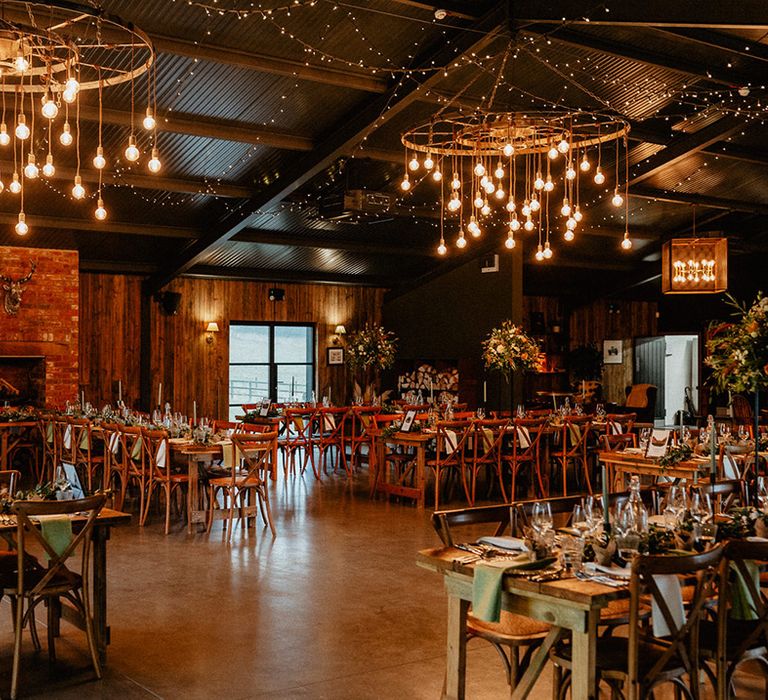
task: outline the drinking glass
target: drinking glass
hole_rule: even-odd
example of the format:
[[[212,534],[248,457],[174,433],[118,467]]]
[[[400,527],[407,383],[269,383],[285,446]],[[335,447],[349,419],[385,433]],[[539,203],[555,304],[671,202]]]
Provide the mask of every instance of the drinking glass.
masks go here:
[[[540,536],[544,535],[553,528],[553,522],[551,509],[551,505],[547,502],[537,502],[533,504],[532,515],[532,526],[535,532]]]
[[[485,419],[485,412],[484,408],[480,407],[478,407],[476,411],[477,418],[481,420]]]
[[[669,489],[662,510],[667,528],[674,529],[679,523],[686,509],[686,497],[685,488],[679,485],[673,484]]]
[[[691,499],[690,512],[695,523],[702,523],[711,521],[713,517],[713,511],[711,501],[709,494],[703,493],[698,489],[693,491]]]
[[[587,519],[585,505],[575,504],[573,510],[570,523],[571,527],[583,534],[590,529]]]
[[[760,510],[765,511],[768,509],[768,483],[765,476],[757,476],[757,497]]]
[[[596,406],[596,416],[601,419],[606,415],[604,404],[600,403],[599,402]]]
[[[591,496],[587,496],[585,500],[585,511],[586,519],[589,529],[589,534],[594,537],[598,534],[603,522],[604,514],[603,505],[601,499]]]
[[[642,428],[640,431],[640,446],[644,452],[647,449],[651,434],[651,428]]]
[[[560,559],[561,564],[564,570],[576,573],[580,572],[582,568],[584,541],[581,537],[575,537],[567,536],[563,538],[561,545]]]
[[[517,407],[516,412],[517,418],[522,419],[524,419],[526,414],[525,411],[524,406],[520,403]]]
[[[742,424],[741,423],[738,427],[738,438],[740,442],[742,442],[746,441],[747,437],[747,433],[746,426]]]

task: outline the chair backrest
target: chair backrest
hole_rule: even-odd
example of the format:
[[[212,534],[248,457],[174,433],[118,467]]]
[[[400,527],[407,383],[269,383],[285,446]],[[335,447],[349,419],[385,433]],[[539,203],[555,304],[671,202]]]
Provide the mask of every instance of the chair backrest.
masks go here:
[[[622,414],[606,414],[605,431],[607,435],[617,435],[631,433],[634,424],[637,418],[637,413],[626,413]]]
[[[63,501],[15,501],[10,508],[17,518],[17,537],[18,559],[17,594],[33,596],[37,595],[53,582],[62,579],[75,583],[76,577],[67,567],[67,561],[82,544],[81,568],[80,573],[84,582],[88,579],[89,556],[93,526],[106,501],[107,495],[102,493],[82,499]],[[84,519],[82,526],[60,553],[47,541],[31,518],[49,516],[73,516],[80,514]],[[29,545],[33,543],[42,546],[49,560],[47,569],[31,589],[25,588],[24,578]]]
[[[678,665],[694,678],[698,678],[698,628],[707,611],[707,603],[717,592],[724,549],[721,544],[706,552],[698,554],[676,556],[662,555],[640,555],[633,560],[630,585],[629,658],[629,687],[637,687],[638,682],[647,690],[671,664]],[[648,595],[666,624],[668,634],[664,637],[663,650],[653,664],[645,664],[642,678],[639,672],[639,641],[648,637],[648,631],[641,619],[641,606],[646,605]],[[673,611],[671,597],[662,583],[664,576],[675,576],[689,580],[695,577],[696,583],[683,620],[679,619]]]
[[[5,496],[11,499],[15,496],[18,487],[21,481],[21,472],[17,470],[12,469],[8,470],[0,470],[0,497]]]
[[[756,647],[768,647],[768,597],[761,588],[760,570],[768,564],[768,542],[758,542],[746,540],[730,540],[725,547],[725,563],[722,569],[720,587],[720,599],[718,607],[718,637],[725,642],[730,666],[726,679],[730,676],[733,669],[748,651]],[[746,618],[745,623],[739,630],[738,638],[728,639],[728,631],[734,627],[728,625],[729,618],[740,620]]]
[[[731,398],[731,402],[734,420],[735,418],[737,422],[748,422],[753,419],[754,415],[751,403],[746,397],[740,394],[734,394]]]
[[[299,440],[307,440],[311,438],[314,418],[316,413],[316,409],[295,408],[285,410],[288,434],[294,439]]]
[[[214,433],[233,431],[239,428],[241,424],[238,422],[234,421],[214,420],[212,424],[212,429]]]
[[[142,440],[143,462],[150,473],[159,477],[168,476],[170,472],[171,459],[168,440],[168,433],[164,430],[151,430],[144,428],[142,431]]]
[[[393,414],[389,413],[377,413],[372,416],[373,424],[377,430],[385,427],[395,421],[401,420],[405,417],[404,414],[396,413]]]
[[[495,536],[501,535],[510,528],[511,518],[511,508],[509,504],[487,506],[435,511],[431,518],[432,525],[444,545],[448,547],[453,546],[456,541],[455,536],[457,528],[483,525],[488,525],[490,533]]]
[[[318,433],[324,436],[324,440],[333,440],[344,434],[345,424],[349,415],[349,410],[345,407],[323,407],[318,409],[317,415],[318,421]]]
[[[456,420],[452,421],[438,421],[436,427],[437,431],[436,440],[436,458],[438,462],[457,462],[462,459],[469,439],[472,433],[472,425],[471,421],[465,420]]]
[[[717,512],[721,513],[725,512],[735,505],[745,503],[745,482],[739,479],[730,479],[716,482],[714,485],[709,482],[700,482],[697,487],[700,493],[709,495],[713,508]]]
[[[574,453],[579,450],[584,448],[590,432],[591,426],[591,420],[589,416],[566,416],[563,422],[562,429],[562,447],[564,452]]]
[[[649,515],[657,514],[659,510],[659,494],[656,487],[640,488],[640,494],[641,500]],[[628,500],[631,491],[624,491],[622,492],[614,492],[609,494],[609,508],[615,512]]]
[[[477,420],[472,423],[473,434],[472,445],[473,459],[478,460],[500,459],[502,444],[507,433],[510,423],[508,419],[487,419],[485,420]]]
[[[512,431],[513,445],[513,454],[516,459],[523,460],[531,459],[535,454],[543,437],[547,422],[547,418],[515,418],[512,423],[514,430]]]
[[[145,453],[141,446],[142,440],[142,428],[139,426],[119,426],[120,442],[124,465],[132,464],[143,469]]]
[[[233,465],[231,473],[233,486],[239,479],[244,479],[255,485],[266,481],[266,472],[271,471],[271,462],[278,437],[277,430],[269,432],[251,433],[233,433],[231,437],[237,459],[233,459]],[[247,472],[246,476],[241,473],[240,463],[241,458]]]

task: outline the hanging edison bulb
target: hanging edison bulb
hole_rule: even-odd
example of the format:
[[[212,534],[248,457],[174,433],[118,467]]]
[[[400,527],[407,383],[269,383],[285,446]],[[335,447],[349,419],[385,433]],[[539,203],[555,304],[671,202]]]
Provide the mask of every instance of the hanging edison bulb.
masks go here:
[[[530,211],[535,212],[539,211],[541,207],[540,201],[534,192],[531,197],[530,206]]]
[[[566,229],[566,230],[563,235],[564,240],[568,242],[572,242],[574,240],[575,236],[574,232],[570,229]]]
[[[557,146],[557,150],[562,154],[567,153],[570,147],[569,143],[564,134]]]
[[[437,253],[442,256],[444,256],[447,252],[447,248],[445,244],[444,239],[441,238],[440,242],[437,249]]]
[[[619,192],[617,188],[616,188],[613,196],[610,202],[616,207],[620,207],[625,202],[622,196]]]
[[[561,215],[565,217],[569,217],[571,213],[571,207],[569,202],[567,198],[563,198],[563,204],[560,211]]]
[[[497,200],[501,200],[505,198],[506,194],[506,193],[500,186],[495,192],[495,196]]]
[[[408,165],[409,170],[413,172],[417,171],[421,165],[415,155],[409,162]]]
[[[580,164],[580,168],[582,172],[587,172],[591,169],[591,164],[587,157],[586,151],[583,156],[582,160]]]
[[[583,218],[583,215],[580,209],[579,205],[576,205],[573,217],[576,221],[577,222],[581,222]]]
[[[521,226],[519,221],[517,218],[516,214],[513,214],[512,217],[511,221],[509,223],[510,229],[513,231],[517,231],[519,230]]]
[[[573,230],[577,227],[577,222],[575,218],[571,217],[569,217],[566,222],[566,226],[568,230]]]
[[[625,234],[625,236],[622,241],[621,246],[624,250],[630,250],[632,247],[632,242],[630,238]]]
[[[43,165],[42,172],[44,176],[50,178],[55,174],[55,167],[53,161],[53,156],[49,153],[46,157],[46,163]]]
[[[462,248],[466,247],[467,243],[463,230],[459,230],[459,236],[457,239],[456,244],[458,248]]]
[[[557,148],[553,145],[549,150],[548,153],[548,157],[553,160],[557,158],[559,156],[559,152]]]
[[[533,184],[535,189],[540,190],[544,188],[545,183],[542,177],[541,172],[537,172],[536,177]]]
[[[18,173],[14,171],[11,182],[9,185],[9,191],[14,194],[19,194],[21,191],[21,185]]]
[[[434,167],[434,161],[431,154],[429,153],[428,153],[426,158],[423,163],[426,170],[429,171]]]
[[[107,218],[107,212],[104,206],[103,198],[99,197],[97,203],[97,207],[94,213],[95,219],[102,221]]]
[[[482,193],[478,191],[475,198],[473,203],[475,207],[479,209],[482,208],[484,200],[483,201]]]
[[[523,226],[524,227],[525,231],[530,232],[534,230],[534,224],[533,220],[529,217],[528,217],[525,222]]]
[[[458,192],[453,192],[452,196],[447,205],[448,211],[454,212],[461,208],[461,201]]]
[[[408,174],[406,172],[400,184],[400,189],[406,192],[410,190],[411,185]],[[127,151],[126,156],[127,158]]]
[[[39,171],[34,154],[29,152],[27,165],[25,166],[24,171],[25,176],[29,179],[34,179],[38,177]]]
[[[513,196],[510,196],[509,200],[507,202],[505,207],[508,212],[514,212],[516,209],[516,204]]]
[[[151,153],[151,158],[148,163],[148,167],[151,172],[156,174],[160,171],[162,166],[161,162],[159,158],[159,152],[157,148],[153,146]]]
[[[10,141],[11,140],[7,130],[7,126],[5,122],[1,122],[0,125],[0,145],[5,146],[9,145]]]
[[[481,231],[479,226],[474,215],[472,215],[467,225],[467,229],[474,237],[478,237],[480,235]]]
[[[41,112],[44,117],[48,119],[54,119],[57,115],[59,111],[55,101],[51,98],[50,94],[46,93],[43,98]]]
[[[2,180],[0,180],[0,193],[4,192],[5,186]]]
[[[541,244],[539,244],[537,248],[537,250],[535,254],[535,259],[540,262],[544,260],[543,249]]]
[[[25,218],[25,214],[22,210],[18,216],[18,221],[15,226],[15,230],[18,235],[23,236],[29,232],[29,228]]]
[[[131,162],[135,162],[139,159],[140,153],[138,148],[137,148],[134,135],[130,135],[129,139],[129,143],[125,150],[124,154],[127,160]],[[408,188],[402,188],[405,189],[410,189],[410,182]],[[406,179],[407,181],[407,174]]]
[[[485,168],[482,162],[477,162],[477,163],[474,168],[474,172],[477,177],[481,177],[485,175]]]
[[[480,210],[480,211],[483,216],[488,216],[491,212],[491,210],[487,199],[485,199],[483,205]]]
[[[544,259],[548,259],[552,258],[553,252],[551,249],[549,241],[546,241],[544,246],[543,255]]]
[[[65,146],[70,146],[73,142],[73,138],[71,132],[69,123],[65,121],[59,139],[61,144]]]
[[[95,168],[100,170],[106,167],[106,160],[103,154],[103,148],[100,144],[97,148],[96,155],[93,160],[93,164]]]
[[[492,180],[488,179],[483,185],[483,188],[487,194],[493,194],[496,188]]]
[[[530,217],[531,213],[531,208],[530,203],[528,199],[525,199],[522,207],[521,212],[525,217]]]
[[[503,166],[501,162],[498,162],[497,167],[494,174],[497,179],[501,179],[504,177],[505,173]]]
[[[457,173],[454,173],[453,176],[451,183],[451,188],[454,190],[458,190],[461,186],[461,182]]]
[[[62,95],[62,99],[66,102],[70,104],[74,102],[80,89],[80,84],[75,78],[71,77],[66,82]]]
[[[443,176],[439,168],[434,170],[432,174],[433,181],[438,182],[440,182],[443,178]]]
[[[21,72],[26,71],[29,67],[29,62],[23,54],[20,48],[17,52],[16,57],[14,61],[14,67],[16,71]]]
[[[510,231],[507,238],[505,242],[505,247],[510,250],[515,248],[516,244],[516,242],[514,238],[514,234],[512,230],[510,230]]]
[[[72,189],[72,195],[75,199],[79,200],[85,198],[85,189],[82,184],[81,177],[80,175],[76,175],[74,181],[74,185]]]
[[[546,178],[546,180],[544,184],[544,191],[549,192],[553,191],[554,187],[554,183],[550,174],[548,174]]]
[[[597,166],[594,178],[594,182],[598,185],[602,185],[605,181],[605,176],[602,171],[600,166]]]
[[[569,162],[565,175],[566,179],[571,181],[575,179],[576,177],[576,171],[573,166],[572,163]]]
[[[143,120],[143,127],[148,131],[155,129],[156,125],[156,121],[153,114],[151,107],[148,106],[146,110],[146,114]]]
[[[15,136],[21,140],[25,140],[30,137],[30,132],[29,128],[26,123],[25,116],[22,112],[18,116],[17,124],[15,130]]]
[[[504,145],[503,149],[503,153],[506,157],[510,157],[514,154],[515,150],[513,144],[508,142]]]

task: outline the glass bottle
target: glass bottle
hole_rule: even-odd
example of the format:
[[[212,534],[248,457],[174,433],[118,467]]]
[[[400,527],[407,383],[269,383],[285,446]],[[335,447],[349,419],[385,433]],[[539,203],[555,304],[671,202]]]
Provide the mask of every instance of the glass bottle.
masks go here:
[[[628,498],[620,510],[619,514],[620,528],[626,534],[635,534],[639,536],[646,532],[648,528],[648,513],[643,503],[640,493],[640,481],[639,476],[635,475],[631,477]]]

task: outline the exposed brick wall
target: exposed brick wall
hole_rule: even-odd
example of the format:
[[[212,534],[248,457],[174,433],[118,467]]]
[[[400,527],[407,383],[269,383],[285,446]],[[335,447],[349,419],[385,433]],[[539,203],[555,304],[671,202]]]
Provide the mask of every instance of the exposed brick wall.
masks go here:
[[[29,271],[32,261],[37,261],[37,270],[25,288],[20,309],[16,317],[7,315],[1,306],[4,293],[0,287],[0,355],[44,355],[46,359],[46,406],[63,406],[66,401],[74,399],[78,391],[79,269],[78,253],[74,251],[4,247],[0,247],[0,274],[16,279],[25,276]]]

